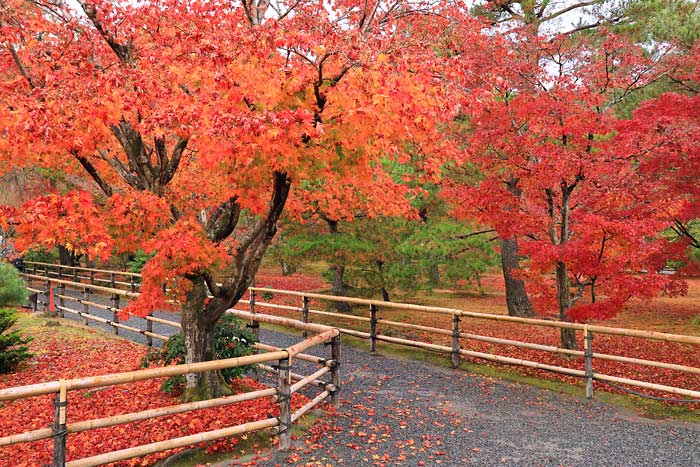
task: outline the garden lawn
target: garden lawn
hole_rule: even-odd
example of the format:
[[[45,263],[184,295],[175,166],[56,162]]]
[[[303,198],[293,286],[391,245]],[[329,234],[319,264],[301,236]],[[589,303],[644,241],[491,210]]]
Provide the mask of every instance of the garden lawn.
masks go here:
[[[14,374],[0,375],[0,388],[25,385],[50,381],[136,370],[147,349],[143,346],[93,330],[68,324],[54,325],[55,321],[20,312],[18,326],[35,339],[29,344],[34,356]],[[215,408],[200,410],[90,431],[68,435],[67,448],[68,461],[144,444],[226,427],[278,415],[277,406],[268,398]],[[68,392],[67,423],[180,404],[179,398],[160,392],[161,379],[104,388]],[[51,426],[53,419],[53,394],[8,402],[0,403],[0,437]],[[51,463],[51,439],[32,443],[24,443],[0,448],[0,467],[34,467]],[[178,451],[175,450],[111,464],[117,466],[147,466]],[[230,451],[239,443],[239,438],[228,438],[205,445],[208,452]],[[262,388],[261,383],[245,378],[234,382],[234,391],[245,392]],[[301,407],[307,400],[296,393],[292,399],[292,407]]]

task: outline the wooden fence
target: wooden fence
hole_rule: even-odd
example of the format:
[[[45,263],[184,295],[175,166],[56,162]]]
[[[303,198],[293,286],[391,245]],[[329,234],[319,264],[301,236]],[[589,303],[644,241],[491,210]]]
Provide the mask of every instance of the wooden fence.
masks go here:
[[[267,323],[296,329],[316,334],[284,349],[258,343],[257,348],[265,353],[235,358],[82,378],[49,382],[0,390],[0,401],[9,401],[55,393],[53,426],[0,438],[0,446],[4,446],[53,438],[53,467],[87,467],[96,466],[264,429],[274,429],[279,436],[279,449],[284,450],[290,448],[292,424],[307,412],[328,398],[336,408],[339,404],[340,379],[339,374],[340,344],[339,330],[331,327],[297,321],[281,317],[230,309],[232,314],[245,320]],[[68,423],[68,395],[70,391],[108,387],[133,382],[243,366],[254,365],[277,374],[277,386],[225,397],[141,411],[97,419]],[[206,408],[217,407],[272,396],[279,407],[280,415],[243,424],[101,454],[86,458],[66,462],[66,439],[68,434],[118,425]],[[304,406],[292,413],[290,403],[291,395],[310,385],[317,387],[322,391]],[[293,360],[301,360],[320,365],[320,369],[309,375],[299,375],[291,371]],[[303,353],[309,349],[325,342],[331,343],[330,357],[326,359]],[[324,375],[330,375],[330,381],[323,381]],[[180,326],[173,322],[168,322],[175,326]]]
[[[341,333],[369,340],[369,349],[374,353],[378,341],[419,348],[449,354],[453,366],[458,366],[462,358],[469,357],[504,364],[544,370],[585,379],[586,397],[593,398],[593,381],[623,385],[672,394],[686,398],[700,399],[700,387],[685,388],[605,374],[595,371],[595,359],[676,371],[700,376],[699,367],[598,352],[594,351],[593,342],[594,334],[621,337],[634,337],[642,339],[697,346],[700,351],[700,337],[632,329],[628,329],[541,319],[514,317],[503,315],[473,312],[450,308],[417,305],[295,291],[280,290],[268,288],[250,287],[249,300],[240,300],[254,313],[258,307],[270,312],[277,310],[301,314],[301,322],[310,323],[312,316],[320,316],[335,323],[352,320],[367,329],[362,330],[339,327]],[[461,330],[460,323],[463,318],[511,323],[521,325],[573,330],[582,335],[585,350],[564,349],[556,346],[481,335]],[[582,369],[571,368],[524,359],[477,351],[464,348],[463,342],[475,341],[570,356],[583,359]],[[412,311],[448,317],[452,326],[448,329],[380,318],[381,312],[392,310]],[[422,332],[447,338],[452,345],[442,345],[432,342],[396,337],[380,333],[379,326]],[[327,302],[343,302],[367,307],[368,316],[319,310],[310,308],[311,300]],[[296,297],[301,301],[301,307],[258,301],[255,294],[274,294],[279,296]],[[58,275],[58,270],[40,269],[45,263],[29,263],[39,266],[40,270],[25,277],[41,280]],[[118,293],[132,293],[129,291],[119,291]]]

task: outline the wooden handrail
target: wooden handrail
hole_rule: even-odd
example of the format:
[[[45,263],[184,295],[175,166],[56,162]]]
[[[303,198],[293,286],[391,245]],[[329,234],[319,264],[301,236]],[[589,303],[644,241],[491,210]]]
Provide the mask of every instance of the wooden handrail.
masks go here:
[[[454,363],[459,361],[459,354],[498,362],[539,368],[577,376],[585,376],[588,383],[600,376],[599,380],[605,381],[606,375],[593,374],[592,370],[582,371],[527,361],[519,359],[459,349],[459,340],[464,339],[488,342],[496,344],[569,355],[576,357],[584,357],[588,365],[594,359],[616,361],[696,374],[700,374],[700,368],[684,365],[592,352],[589,348],[585,351],[563,349],[559,347],[460,332],[458,323],[461,318],[480,319],[562,329],[573,329],[589,336],[593,333],[640,338],[680,344],[700,345],[700,337],[696,336],[586,324],[544,319],[515,317],[490,313],[480,313],[451,308],[399,303],[368,299],[259,287],[250,287],[251,295],[257,291],[304,298],[304,307],[299,307],[254,301],[255,307],[301,312],[304,318],[304,323],[286,318],[232,309],[226,311],[247,320],[287,326],[292,322],[298,323],[294,327],[301,330],[324,334],[325,338],[332,338],[339,331],[349,335],[372,340],[372,349],[377,341],[381,341],[452,353]],[[454,320],[452,330],[376,318],[376,312],[387,309],[417,311],[451,316]],[[435,344],[380,335],[376,331],[377,324],[433,333],[453,337],[452,348]],[[374,314],[369,317],[350,314],[308,309],[308,298],[365,305],[374,310]],[[308,323],[308,314],[315,314],[336,318],[370,323],[374,328],[373,332],[367,333],[355,329],[335,328]],[[628,384],[655,390],[665,391],[673,387],[650,383],[630,380]],[[679,391],[667,391],[688,396],[699,392],[675,387]],[[178,323],[160,319],[152,320],[179,328]],[[61,281],[84,288],[86,284]],[[307,348],[305,343],[295,351],[300,352]],[[42,276],[33,276],[40,280],[47,280]],[[251,303],[247,299],[240,303]]]
[[[74,286],[74,287],[88,289],[111,294],[116,294],[122,296],[134,298],[138,297],[141,293],[137,292],[132,292],[114,288],[71,281],[63,279],[51,278],[34,274],[24,273],[20,273],[21,276],[42,281],[46,281],[47,280],[52,283]]]
[[[290,351],[285,350],[277,351],[227,359],[147,369],[67,380],[63,382],[68,391],[116,385],[153,379],[167,377],[183,375],[190,373],[203,372],[256,364],[289,358]],[[4,401],[55,393],[61,389],[61,381],[53,381],[30,385],[0,389],[0,401]]]
[[[403,310],[452,315],[474,318],[564,329],[584,330],[585,324],[555,320],[515,317],[489,313],[472,312],[454,308],[440,307],[383,301],[379,300],[294,291],[262,287],[249,287],[251,291],[275,293],[283,295],[304,297],[335,302],[341,302],[366,305],[371,305],[385,309]],[[589,331],[603,334],[645,338],[655,340],[696,345],[700,345],[700,337],[652,331],[596,325],[587,325]],[[133,297],[139,296],[139,292],[129,292],[119,289],[90,285],[89,289]],[[285,309],[299,312],[302,308],[260,302],[256,302],[256,306]],[[119,271],[61,266],[68,268],[74,268],[89,271],[131,275],[135,277],[142,277],[137,273],[123,273]],[[51,279],[53,282],[84,287],[89,285],[65,280]],[[34,264],[50,266],[57,266],[56,264],[37,262],[28,262],[24,264]],[[29,277],[40,280],[46,280],[45,276],[25,274]],[[357,316],[341,313],[335,313],[349,319],[358,319]],[[317,310],[313,310],[322,313],[329,313]]]
[[[495,314],[472,312],[451,308],[426,306],[377,300],[293,291],[256,287],[251,287],[250,291],[275,293],[284,295],[313,298],[330,301],[369,305],[385,309],[405,310],[454,315],[479,319],[518,323],[539,326],[579,330],[586,328],[585,324],[543,319],[515,317]],[[596,325],[586,325],[589,331],[603,334],[645,338],[669,342],[700,345],[700,337],[624,328],[619,328]],[[366,318],[343,313],[334,313],[348,319],[367,320]],[[270,304],[256,302],[256,306],[269,307]]]
[[[139,273],[136,273],[125,271],[108,270],[102,269],[90,268],[74,266],[63,265],[54,263],[49,263],[34,261],[24,261],[24,264],[45,266],[50,267],[75,270],[84,271],[88,271],[111,274],[127,276],[133,277],[137,277],[141,278],[143,276]]]

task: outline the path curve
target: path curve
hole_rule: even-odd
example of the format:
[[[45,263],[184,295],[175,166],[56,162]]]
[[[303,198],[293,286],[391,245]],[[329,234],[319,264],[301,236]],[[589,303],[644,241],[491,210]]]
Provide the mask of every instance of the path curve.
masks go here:
[[[291,453],[270,452],[255,459],[255,466],[293,465],[298,466],[435,466],[458,467],[696,467],[700,466],[700,423],[649,420],[619,408],[525,385],[481,376],[419,362],[376,355],[345,345],[342,354],[341,372],[343,384],[341,395],[342,406],[335,417],[324,417],[299,439]],[[263,330],[260,337],[263,342],[283,347],[298,341],[299,337]],[[171,335],[176,329],[155,323],[153,329],[159,333]],[[144,343],[143,335],[119,331],[123,336]],[[106,318],[110,313],[91,307],[90,312]],[[144,320],[131,319],[129,325],[141,327]],[[163,312],[162,317],[177,319],[176,314]]]

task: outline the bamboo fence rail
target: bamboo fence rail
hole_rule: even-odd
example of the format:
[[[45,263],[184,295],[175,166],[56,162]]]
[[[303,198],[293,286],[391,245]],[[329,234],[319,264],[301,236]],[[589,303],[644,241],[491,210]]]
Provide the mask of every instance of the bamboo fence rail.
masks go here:
[[[340,338],[338,329],[318,324],[306,323],[286,318],[238,310],[228,310],[234,315],[242,319],[259,321],[317,333],[284,349],[262,344],[256,347],[269,352],[234,358],[171,366],[42,383],[0,390],[0,401],[10,401],[55,393],[55,420],[52,427],[33,430],[0,438],[0,446],[4,446],[53,438],[54,446],[53,467],[92,467],[258,430],[276,427],[280,442],[280,449],[286,449],[290,447],[291,425],[304,413],[329,398],[334,406],[338,407]],[[262,365],[265,369],[278,374],[278,386],[215,399],[193,402],[71,423],[67,423],[66,416],[69,392],[78,390],[99,388],[166,377],[252,365],[260,365],[269,362],[276,362],[275,366]],[[272,397],[280,407],[280,416],[220,429],[129,448],[66,462],[66,434],[114,426],[196,410],[232,404],[264,397]],[[322,392],[293,414],[290,409],[290,396],[309,385],[321,388]],[[320,369],[309,375],[298,375],[290,371],[292,361],[298,359],[322,365]],[[331,343],[331,354],[329,359],[307,355],[302,352],[325,342]],[[330,373],[330,380],[325,382],[322,378]],[[116,323],[123,328],[141,330]],[[63,307],[65,311],[83,313]],[[165,338],[154,333],[152,337]],[[174,325],[178,323],[161,320]]]
[[[427,306],[295,291],[290,291],[271,288],[250,287],[250,300],[240,300],[240,304],[248,304],[253,313],[258,307],[264,310],[280,310],[301,313],[302,322],[310,323],[312,315],[333,319],[358,322],[358,325],[369,325],[369,332],[345,327],[338,328],[342,333],[370,341],[370,350],[375,351],[377,342],[386,342],[450,354],[453,366],[458,366],[461,357],[477,358],[499,363],[542,369],[585,379],[587,397],[593,397],[593,380],[618,383],[624,379],[626,385],[678,394],[693,398],[700,398],[700,389],[676,388],[672,386],[601,374],[594,371],[592,362],[596,359],[677,371],[695,375],[700,374],[700,368],[694,366],[595,352],[592,346],[593,334],[646,339],[674,343],[700,346],[700,337],[641,330],[620,328],[544,319],[514,317],[495,314],[473,312],[452,308]],[[460,329],[460,321],[464,318],[493,321],[559,329],[571,329],[583,335],[584,350],[565,349],[557,346],[480,335]],[[583,357],[583,370],[574,369],[516,358],[475,351],[461,348],[461,343],[470,341],[485,342],[500,346],[508,346],[579,358]],[[380,310],[398,310],[419,312],[452,317],[452,329],[447,329],[379,318]],[[406,339],[380,334],[378,326],[417,331],[451,338],[452,346],[445,346],[423,341]],[[370,316],[359,316],[351,314],[312,309],[308,306],[311,299],[329,302],[344,302],[368,307]],[[298,297],[303,301],[301,307],[256,301],[256,292]],[[158,318],[145,318],[166,325],[178,327],[178,323]],[[46,276],[32,275],[33,279],[46,280]],[[251,317],[251,323],[257,321]]]
[[[700,337],[641,330],[619,328],[542,319],[514,317],[494,314],[470,312],[453,308],[435,307],[329,295],[258,287],[250,287],[251,293],[262,292],[302,298],[302,307],[282,306],[256,301],[254,306],[266,309],[279,309],[301,312],[303,321],[309,321],[309,315],[319,315],[362,323],[369,323],[369,333],[353,329],[339,328],[342,333],[370,340],[370,350],[374,351],[378,341],[451,354],[453,366],[458,366],[461,356],[471,357],[503,364],[520,366],[549,371],[586,379],[586,397],[593,398],[593,380],[616,383],[693,398],[700,399],[700,390],[683,388],[598,373],[593,371],[593,360],[598,359],[665,369],[693,374],[700,374],[700,368],[691,366],[596,352],[592,348],[593,333],[647,339],[679,344],[700,345]],[[572,329],[583,334],[584,350],[575,350],[552,346],[462,332],[459,325],[461,318],[488,320],[562,329]],[[460,348],[461,340],[486,342],[494,344],[584,358],[583,370]],[[452,329],[447,329],[377,318],[380,306],[384,310],[403,310],[452,316]],[[377,329],[378,325],[386,326],[452,337],[452,345],[448,346],[380,334]],[[310,309],[308,305],[310,299],[369,306],[369,317]]]

